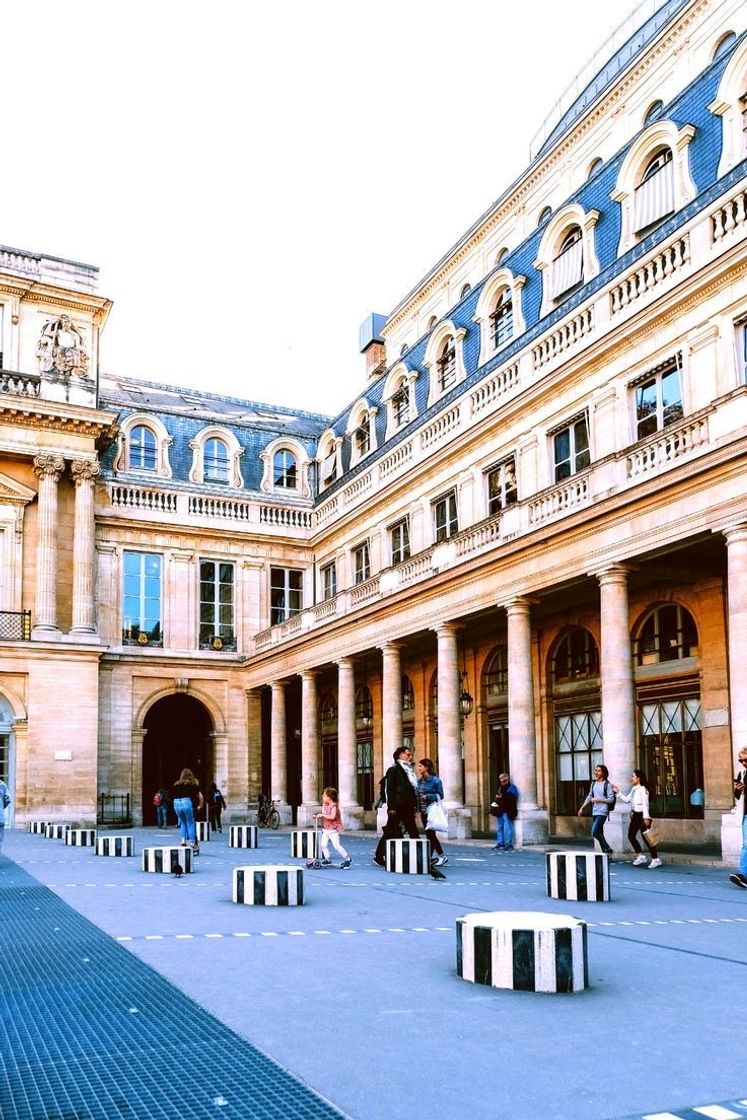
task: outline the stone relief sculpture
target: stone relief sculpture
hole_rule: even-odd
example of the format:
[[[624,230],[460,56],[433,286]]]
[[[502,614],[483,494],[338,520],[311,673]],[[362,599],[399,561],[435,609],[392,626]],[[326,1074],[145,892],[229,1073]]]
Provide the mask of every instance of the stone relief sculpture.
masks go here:
[[[89,359],[85,347],[85,341],[82,333],[67,314],[62,314],[58,318],[47,321],[43,326],[37,349],[37,354],[41,373],[56,373],[66,375],[75,374],[86,379],[89,375],[88,365]]]

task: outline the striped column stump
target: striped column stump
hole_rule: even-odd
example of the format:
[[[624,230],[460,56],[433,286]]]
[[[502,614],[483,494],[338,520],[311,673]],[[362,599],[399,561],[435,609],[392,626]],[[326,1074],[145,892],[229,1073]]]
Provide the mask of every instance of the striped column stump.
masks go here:
[[[95,847],[95,855],[100,856],[123,857],[129,857],[134,855],[134,837],[129,835],[97,837]]]
[[[232,901],[239,904],[262,906],[300,906],[304,904],[303,878],[303,869],[293,866],[248,866],[233,868]]]
[[[258,825],[231,825],[229,828],[229,847],[236,848],[257,848],[259,845],[258,830]]]
[[[142,850],[141,857],[141,868],[143,872],[164,873],[172,873],[180,869],[184,873],[191,873],[193,869],[193,851],[191,847],[184,847],[176,846],[167,846],[147,847]]]
[[[97,833],[95,829],[78,829],[69,827],[64,835],[65,844],[69,846],[94,846]]]
[[[291,856],[294,858],[316,858],[317,854],[316,847],[316,832],[312,829],[307,830],[293,830],[291,833]]]
[[[429,849],[429,843],[427,839],[406,839],[390,839],[386,841],[385,862],[386,870],[390,872],[409,874],[428,874],[430,862]]]
[[[69,824],[47,823],[44,832],[44,836],[48,839],[64,839],[71,827]]]
[[[588,987],[587,932],[586,922],[570,916],[536,912],[502,912],[469,914],[457,919],[457,974],[465,980],[497,988],[550,993],[581,992]]]
[[[27,831],[32,834],[40,834],[44,837],[46,834],[46,829],[51,826],[54,822],[40,821],[27,822]]]
[[[196,838],[199,843],[211,841],[211,831],[209,822],[200,821],[195,822]]]
[[[610,887],[609,861],[606,854],[598,852],[550,851],[546,853],[546,868],[547,894],[549,898],[579,901],[610,901]]]

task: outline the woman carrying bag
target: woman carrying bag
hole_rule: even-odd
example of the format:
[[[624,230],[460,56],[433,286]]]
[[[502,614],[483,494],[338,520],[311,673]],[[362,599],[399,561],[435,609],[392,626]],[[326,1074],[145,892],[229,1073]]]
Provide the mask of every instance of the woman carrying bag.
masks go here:
[[[631,817],[628,832],[628,839],[636,854],[632,866],[644,866],[648,862],[638,840],[639,832],[652,857],[648,869],[655,869],[662,866],[662,862],[658,855],[656,846],[646,832],[652,829],[652,819],[650,815],[648,782],[645,772],[639,769],[634,769],[631,778],[632,785],[628,795],[623,794],[614,784],[613,791],[623,801],[631,804]]]
[[[433,762],[428,757],[419,761],[417,765],[418,780],[417,789],[423,826],[429,843],[430,861],[437,867],[448,863],[448,858],[445,854],[436,832],[448,831],[448,821],[442,805],[444,794],[442,782],[436,774]]]

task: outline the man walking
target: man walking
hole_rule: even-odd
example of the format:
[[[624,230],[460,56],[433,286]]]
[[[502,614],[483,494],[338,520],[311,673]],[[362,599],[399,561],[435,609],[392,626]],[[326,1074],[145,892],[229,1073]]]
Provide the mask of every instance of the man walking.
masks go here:
[[[400,839],[405,833],[415,840],[419,835],[415,817],[417,806],[417,779],[412,766],[413,753],[409,747],[402,746],[396,749],[393,754],[394,763],[387,770],[384,783],[387,809],[387,820],[373,858],[374,862],[380,866],[385,866],[384,856],[387,839]]]
[[[730,882],[743,889],[747,889],[747,816],[745,802],[745,787],[747,787],[747,747],[743,747],[739,752],[738,760],[740,769],[734,780],[734,795],[737,805],[737,811],[742,813],[742,847],[738,867],[738,871],[730,875]]]
[[[494,848],[498,850],[513,851],[514,827],[513,823],[518,814],[517,804],[518,798],[518,791],[516,787],[511,781],[508,773],[501,773],[499,777],[499,787],[494,795],[490,813],[496,817],[496,841]]]

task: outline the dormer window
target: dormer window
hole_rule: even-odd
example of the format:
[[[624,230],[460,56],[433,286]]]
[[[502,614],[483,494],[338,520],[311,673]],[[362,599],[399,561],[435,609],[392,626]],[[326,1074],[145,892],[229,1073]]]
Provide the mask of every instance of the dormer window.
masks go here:
[[[369,414],[365,414],[362,418],[360,423],[353,434],[353,440],[357,459],[369,453],[370,447],[370,418]]]
[[[457,378],[456,359],[456,350],[454,338],[450,336],[443,345],[437,361],[438,388],[441,393],[452,387],[456,382]]]
[[[729,32],[719,40],[714,59],[731,51],[731,56],[726,63],[719,84],[715,100],[708,105],[708,109],[722,119],[721,153],[717,175],[721,177],[747,156],[747,39],[743,38],[740,43],[736,43],[733,32]]]
[[[397,428],[404,426],[409,421],[410,403],[410,389],[408,384],[405,380],[391,399],[391,405],[394,421]]]
[[[122,422],[117,444],[117,449],[113,464],[114,472],[146,472],[159,478],[168,479],[172,477],[169,461],[169,447],[172,441],[162,421],[155,415],[132,414]]]
[[[506,288],[499,295],[494,309],[490,317],[492,343],[495,349],[511,339],[513,332],[513,301],[510,289]]]
[[[657,120],[661,117],[664,109],[663,103],[659,98],[650,105],[645,115],[644,122],[644,127],[648,126]]]
[[[330,484],[337,478],[337,451],[335,446],[332,447],[322,460],[320,468],[320,482],[323,487]]]
[[[244,486],[239,464],[243,451],[234,433],[225,428],[212,427],[202,430],[189,445],[193,452],[193,462],[189,477],[191,482],[198,484],[205,484],[238,488]]]
[[[583,248],[582,231],[580,226],[575,226],[564,236],[552,267],[552,298],[557,298],[583,283]]]
[[[646,165],[640,183],[635,191],[634,214],[635,231],[639,232],[650,227],[674,211],[675,207],[673,155],[671,148],[667,147],[660,150]]]
[[[205,441],[203,455],[204,481],[227,485],[229,481],[229,456],[227,447],[223,440],[211,438]]]
[[[298,470],[295,456],[288,449],[280,449],[273,455],[273,484],[275,488],[296,490],[298,485]]]
[[[157,465],[157,445],[156,436],[150,428],[144,425],[140,425],[130,429],[128,445],[128,467],[133,470],[156,471]]]

